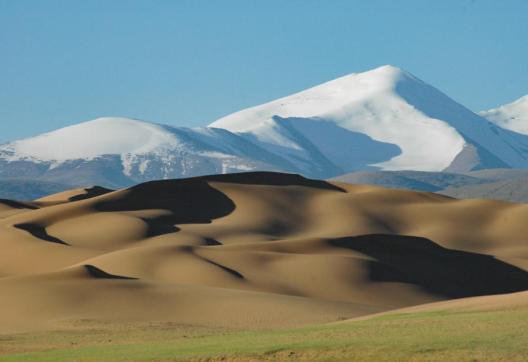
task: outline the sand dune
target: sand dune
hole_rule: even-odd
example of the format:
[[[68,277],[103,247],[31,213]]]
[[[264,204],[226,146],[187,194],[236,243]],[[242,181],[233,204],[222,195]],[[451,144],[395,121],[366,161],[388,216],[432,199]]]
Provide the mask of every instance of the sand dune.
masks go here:
[[[415,306],[402,308],[384,312],[371,314],[343,321],[335,322],[335,324],[348,323],[352,323],[359,320],[366,320],[374,318],[397,315],[434,312],[475,312],[498,311],[514,311],[519,310],[524,311],[528,309],[528,291],[512,293],[469,297],[422,304]]]
[[[510,310],[519,308],[528,309],[528,292],[524,291],[525,292],[520,292],[496,295],[490,295],[475,297],[457,299],[421,305],[397,310],[396,312],[406,313],[433,311],[480,311],[503,310]]]
[[[20,277],[5,278],[0,283],[3,294],[0,316],[2,323],[2,330],[17,331],[45,329],[56,327],[63,327],[80,320],[95,320],[107,322],[150,322],[167,321],[187,325],[246,327],[260,328],[280,325],[291,326],[315,322],[325,322],[345,317],[375,312],[380,310],[366,305],[357,305],[284,295],[191,285],[140,280],[111,275],[99,269],[90,270],[85,265],[68,268],[57,272]]]
[[[528,209],[528,205],[479,200],[458,200],[434,194],[310,180],[294,175],[271,173],[248,173],[151,182],[115,192],[102,188],[80,189],[49,196],[30,203],[1,200],[0,208],[0,332],[59,327],[81,319],[124,321],[168,321],[177,323],[231,327],[276,327],[328,322],[429,303],[528,290]]]

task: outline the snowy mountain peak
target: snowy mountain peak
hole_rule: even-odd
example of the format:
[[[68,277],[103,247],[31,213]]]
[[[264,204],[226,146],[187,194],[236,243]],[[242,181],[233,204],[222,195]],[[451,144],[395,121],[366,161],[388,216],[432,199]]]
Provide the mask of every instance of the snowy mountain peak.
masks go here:
[[[335,134],[333,130],[324,131],[321,127],[325,124],[368,136],[374,141],[396,145],[400,150],[395,156],[393,152],[386,153],[392,156],[380,162],[370,163],[365,166],[391,170],[440,171],[449,168],[453,171],[462,171],[478,167],[508,167],[521,167],[527,163],[525,152],[516,149],[526,147],[526,140],[510,134],[503,130],[492,128],[488,122],[436,89],[406,71],[389,64],[369,71],[347,75],[283,98],[243,110],[221,118],[209,125],[241,134],[257,142],[263,147],[276,149],[292,158],[305,157],[298,152],[300,145],[299,135],[305,137],[314,127],[313,121],[324,122],[317,124],[319,144],[323,143],[330,149],[334,141],[324,135]],[[292,119],[295,130],[292,136],[292,126],[287,129],[277,119]],[[366,149],[363,153],[368,154],[372,150]]]
[[[0,147],[0,151],[8,151],[15,157],[19,159],[37,159],[43,161],[61,161],[79,159],[91,159],[102,155],[111,154],[146,153],[164,144],[176,142],[174,135],[167,131],[161,126],[155,124],[127,118],[115,117],[103,117],[63,128],[31,138],[15,141]]]
[[[281,98],[263,105],[246,109],[219,119],[210,125],[212,127],[225,128],[233,131],[242,132],[250,130],[255,124],[248,121],[256,116],[260,119],[270,119],[274,116],[285,117],[306,117],[321,116],[330,112],[338,111],[347,105],[364,100],[377,94],[389,92],[394,92],[398,84],[403,81],[420,81],[409,73],[395,66],[385,65],[363,73],[352,73],[310,88],[286,97]]]
[[[356,75],[360,75],[366,78],[369,77],[379,77],[379,79],[384,79],[386,83],[393,84],[399,81],[406,79],[413,80],[418,80],[415,76],[399,67],[391,65],[384,65],[379,67],[378,67],[368,71],[360,73],[356,73]]]
[[[196,176],[210,174],[257,170],[284,171],[288,170],[299,171],[286,160],[261,148],[241,137],[226,130],[213,128],[195,128],[175,127],[119,117],[104,117],[81,123],[30,138],[11,142],[0,146],[0,178],[21,177],[35,179],[58,180],[76,185],[100,184],[109,187],[121,187],[148,180]]]
[[[352,73],[324,83],[262,105],[245,109],[219,119],[212,123],[210,127],[224,128],[234,132],[250,132],[256,128],[275,128],[272,117],[322,117],[330,113],[339,111],[350,104],[356,103],[380,93],[393,92],[397,83],[410,77],[407,73],[399,68],[390,65],[386,65],[363,73]],[[264,133],[270,135],[274,131],[256,133],[257,138],[265,137]],[[274,135],[278,139],[284,139],[279,135]]]
[[[373,90],[381,91],[385,91],[389,90],[394,91],[398,85],[403,82],[414,82],[424,84],[421,80],[412,74],[398,67],[391,65],[385,65],[374,69],[360,73],[353,73],[325,83],[329,85],[333,84],[336,85],[340,83],[345,85],[345,87],[352,90],[356,89],[359,83],[363,83]]]
[[[528,134],[528,95],[526,95],[513,102],[490,110],[479,112],[480,115],[504,128],[524,134]]]
[[[397,145],[401,151],[389,159],[371,166],[386,169],[440,170],[446,168],[463,148],[465,143],[462,137],[446,122],[429,117],[406,100],[402,94],[421,94],[430,90],[427,85],[409,73],[397,67],[387,65],[366,72],[347,75],[300,92],[265,104],[240,111],[222,118],[212,123],[212,127],[224,128],[234,132],[250,134],[265,145],[270,145],[293,148],[284,142],[285,136],[279,132],[273,117],[323,120],[350,131],[365,134],[376,141]]]

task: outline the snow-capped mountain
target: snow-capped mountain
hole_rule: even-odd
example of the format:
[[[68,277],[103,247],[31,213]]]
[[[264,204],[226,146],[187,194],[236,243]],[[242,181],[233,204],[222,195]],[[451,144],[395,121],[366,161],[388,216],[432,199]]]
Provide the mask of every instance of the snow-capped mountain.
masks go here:
[[[309,177],[328,178],[359,170],[467,171],[488,168],[528,168],[528,136],[503,128],[472,112],[436,89],[403,70],[390,66],[384,66],[367,72],[348,75],[298,93],[226,116],[212,123],[209,127],[195,128],[174,127],[125,118],[107,117],[81,123],[34,137],[0,145],[0,179],[30,179],[78,186],[94,184],[110,187],[121,187],[138,182],[156,179],[187,177],[208,174],[260,170],[295,172]],[[523,100],[501,108],[493,114],[507,114],[510,119],[520,114],[527,101]]]
[[[279,151],[288,160],[303,159],[310,163],[310,155],[301,144],[300,136],[317,144],[322,156],[330,160],[343,171],[355,168],[376,167],[383,170],[464,171],[481,168],[504,167],[528,167],[528,137],[500,128],[464,107],[436,89],[401,69],[391,66],[384,66],[367,72],[348,75],[298,93],[265,104],[240,111],[222,118],[212,123],[210,127],[225,128],[273,151]],[[336,139],[332,134],[336,127],[369,139],[354,152],[350,148],[355,142],[351,139]],[[357,155],[358,151],[364,156],[371,156],[366,165],[357,162],[351,155]],[[387,144],[396,146],[400,149],[388,148]]]
[[[186,177],[207,174],[235,172],[259,169],[276,170],[285,170],[295,168],[289,162],[226,130],[211,128],[179,128],[156,124],[125,118],[100,118],[68,127],[31,138],[16,141],[0,146],[0,177],[7,178],[21,176],[54,180],[59,180],[74,170],[77,176],[81,175],[91,181],[109,186],[116,186],[154,179]]]
[[[501,127],[507,129],[524,134],[528,134],[528,95],[526,95],[511,103],[490,110],[479,112],[480,115],[490,121],[495,123]]]

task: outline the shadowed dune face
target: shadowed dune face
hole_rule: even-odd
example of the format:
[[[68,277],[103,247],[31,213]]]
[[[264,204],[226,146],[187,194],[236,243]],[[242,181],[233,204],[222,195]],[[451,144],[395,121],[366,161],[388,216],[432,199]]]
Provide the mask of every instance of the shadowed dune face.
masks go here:
[[[39,208],[31,203],[15,201],[12,200],[0,199],[0,219],[6,217],[10,216],[30,210]]]
[[[395,282],[416,284],[430,292],[448,298],[460,298],[474,296],[515,292],[528,290],[528,272],[499,260],[491,256],[461,251],[446,249],[425,238],[394,235],[364,235],[366,236],[350,237],[331,240],[329,244],[336,246],[360,252],[374,259],[369,262],[369,276],[371,280],[378,282]]]
[[[153,217],[140,217],[148,226],[146,237],[161,235],[178,231],[175,224],[204,223],[210,223],[214,219],[227,215],[233,211],[236,205],[225,195],[212,187],[203,179],[153,181],[130,188],[121,195],[114,199],[100,201],[94,205],[94,209],[101,212],[115,212],[149,210],[166,210],[165,214]]]
[[[67,243],[59,239],[48,234],[45,227],[37,224],[25,223],[15,224],[14,227],[26,231],[36,238],[47,241],[65,245],[69,245]]]
[[[4,199],[0,199],[0,204],[7,208],[18,209],[36,209],[37,207],[33,205],[30,204],[17,201],[10,200]]]
[[[4,202],[0,211],[0,332],[47,328],[85,318],[103,321],[162,321],[213,326],[260,327],[289,326],[333,321],[454,298],[516,292],[528,289],[528,224],[528,205],[476,200],[457,200],[433,194],[308,180],[296,175],[260,172],[150,182],[123,190],[83,189],[49,196],[33,203]]]
[[[84,267],[88,273],[88,274],[94,278],[107,279],[115,279],[134,280],[138,278],[135,278],[123,276],[113,275],[106,272],[92,265],[85,265]]]

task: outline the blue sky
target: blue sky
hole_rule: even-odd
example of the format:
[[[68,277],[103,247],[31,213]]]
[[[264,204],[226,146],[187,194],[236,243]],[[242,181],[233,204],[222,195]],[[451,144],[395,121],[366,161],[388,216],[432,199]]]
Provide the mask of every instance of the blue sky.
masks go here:
[[[403,68],[442,90],[473,110],[487,109],[513,100],[528,93],[528,0],[474,0],[442,1],[410,0],[319,1],[301,0],[231,1],[91,0],[0,0],[0,142],[33,135],[100,116],[126,116],[157,122],[183,126],[205,125],[226,114],[298,91],[348,73],[363,71],[385,64],[392,64]]]

